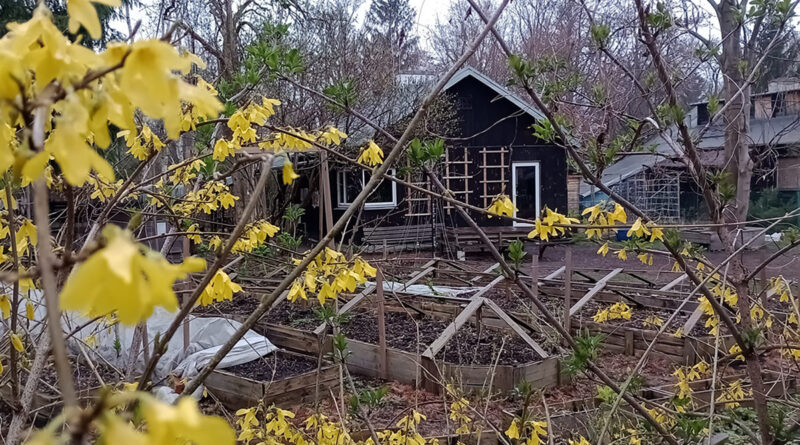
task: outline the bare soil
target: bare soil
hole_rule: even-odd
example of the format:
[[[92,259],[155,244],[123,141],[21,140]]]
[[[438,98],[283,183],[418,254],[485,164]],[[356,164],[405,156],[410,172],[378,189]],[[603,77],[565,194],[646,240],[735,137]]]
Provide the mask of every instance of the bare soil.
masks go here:
[[[257,381],[277,381],[309,372],[317,369],[317,359],[310,357],[287,353],[282,351],[275,351],[275,352],[259,359],[247,363],[241,364],[224,369],[225,371]]]
[[[89,390],[102,386],[95,373],[83,357],[70,357],[71,366],[73,371],[73,379],[76,391]],[[54,389],[58,389],[59,382],[54,365],[51,361],[43,371],[41,378],[46,383],[40,386],[40,391],[48,394],[55,395],[59,394]],[[100,376],[105,384],[112,385],[120,381],[120,375],[110,367],[101,362],[95,362],[94,366]]]
[[[539,361],[540,357],[530,346],[517,336],[495,329],[483,326],[479,328],[472,324],[468,323],[461,327],[440,352],[439,357],[450,363],[488,365],[495,363],[506,365],[512,365]],[[412,317],[409,313],[389,311],[386,315],[387,346],[414,353],[423,351],[442,333],[450,322],[444,320],[427,316]],[[375,344],[378,343],[377,317],[373,311],[362,310],[353,313],[342,328],[345,335],[349,338]]]

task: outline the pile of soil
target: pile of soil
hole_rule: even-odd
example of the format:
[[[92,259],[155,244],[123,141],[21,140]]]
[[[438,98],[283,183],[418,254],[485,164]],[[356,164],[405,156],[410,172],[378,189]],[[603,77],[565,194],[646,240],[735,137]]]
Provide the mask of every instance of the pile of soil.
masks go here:
[[[291,354],[281,351],[275,351],[275,352],[259,359],[246,363],[223,369],[225,371],[257,381],[277,381],[309,372],[317,369],[317,359],[310,357],[295,354]]]

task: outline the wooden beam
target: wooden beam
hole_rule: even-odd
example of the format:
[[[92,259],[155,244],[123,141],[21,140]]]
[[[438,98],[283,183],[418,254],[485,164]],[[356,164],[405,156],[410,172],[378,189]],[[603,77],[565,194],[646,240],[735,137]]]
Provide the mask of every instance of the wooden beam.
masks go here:
[[[482,296],[500,282],[504,280],[506,276],[500,275],[488,284],[480,289],[479,291],[474,294],[471,298],[477,298]]]
[[[682,328],[683,336],[687,336],[692,330],[703,314],[703,311],[699,305],[685,323]]]
[[[518,335],[539,354],[541,358],[546,358],[549,356],[545,350],[535,341],[531,338],[525,330],[518,324],[504,311],[495,303],[486,298],[484,303]]]
[[[624,270],[622,268],[618,268],[613,270],[608,274],[598,281],[592,289],[588,292],[573,306],[569,310],[569,316],[572,317],[587,303],[598,293],[604,288],[609,280]]]
[[[490,273],[499,266],[499,263],[495,263],[480,273],[483,274],[488,274]],[[482,277],[480,276],[476,276],[470,280],[470,282],[474,282],[480,279]]]
[[[379,357],[379,374],[382,379],[388,379],[388,374],[387,348],[386,341],[385,318],[385,306],[383,284],[383,275],[382,270],[378,267],[376,277],[377,314]]]
[[[410,285],[414,284],[426,275],[437,269],[432,266],[418,272],[407,281],[404,284],[400,291],[407,289]]]
[[[688,278],[688,274],[682,274],[669,283],[659,289],[661,291],[668,291],[675,287],[684,281]]]
[[[563,326],[568,333],[571,332],[571,317],[572,295],[571,285],[573,272],[572,265],[572,246],[567,244],[565,252],[564,292],[563,317]],[[562,340],[566,343],[566,339]]]
[[[486,300],[482,298],[474,298],[445,329],[436,340],[429,345],[427,349],[423,352],[422,356],[433,359],[436,355],[456,333],[472,316],[484,303]]]
[[[654,282],[646,278],[641,276],[638,274],[634,272],[630,271],[631,272],[626,272],[626,274],[651,286],[655,286],[658,285]]]
[[[556,270],[542,279],[544,281],[549,280],[553,280],[560,276],[565,272],[566,268],[565,266],[562,266]]]

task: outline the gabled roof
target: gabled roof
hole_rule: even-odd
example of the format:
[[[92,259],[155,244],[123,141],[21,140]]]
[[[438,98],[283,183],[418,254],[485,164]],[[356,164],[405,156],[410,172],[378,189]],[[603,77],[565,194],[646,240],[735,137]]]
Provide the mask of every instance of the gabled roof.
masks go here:
[[[496,82],[486,75],[471,66],[466,66],[455,73],[452,78],[448,81],[443,90],[446,91],[462,81],[466,78],[471,77],[477,80],[491,89],[500,96],[506,99],[538,121],[546,119],[542,112],[537,109],[530,104],[526,102],[503,86]]]

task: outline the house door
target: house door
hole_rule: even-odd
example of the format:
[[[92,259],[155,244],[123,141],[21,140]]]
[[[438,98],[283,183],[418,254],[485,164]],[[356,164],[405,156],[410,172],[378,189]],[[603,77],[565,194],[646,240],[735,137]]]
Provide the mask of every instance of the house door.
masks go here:
[[[525,218],[533,220],[540,216],[540,167],[539,162],[516,162],[512,164],[512,196],[513,202],[517,210],[514,214],[515,217]],[[531,225],[526,223],[514,222],[514,226],[526,226]]]

